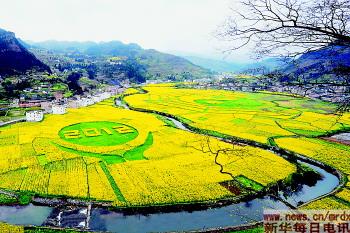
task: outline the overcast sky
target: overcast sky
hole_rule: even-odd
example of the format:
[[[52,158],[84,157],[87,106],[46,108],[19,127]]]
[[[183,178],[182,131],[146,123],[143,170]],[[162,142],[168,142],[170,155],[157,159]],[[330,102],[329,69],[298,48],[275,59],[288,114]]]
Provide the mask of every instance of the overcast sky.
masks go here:
[[[29,0],[0,0],[0,28],[15,32],[17,36],[25,40],[41,41],[48,40],[89,41],[102,41],[119,40],[126,43],[135,42],[146,48],[153,48],[165,52],[199,55],[209,57],[223,58],[222,52],[223,46],[213,35],[218,26],[223,23],[225,19],[230,13],[230,8],[235,6],[235,0]],[[240,58],[246,58],[246,52],[241,50]],[[237,54],[233,54],[229,59],[236,60]]]

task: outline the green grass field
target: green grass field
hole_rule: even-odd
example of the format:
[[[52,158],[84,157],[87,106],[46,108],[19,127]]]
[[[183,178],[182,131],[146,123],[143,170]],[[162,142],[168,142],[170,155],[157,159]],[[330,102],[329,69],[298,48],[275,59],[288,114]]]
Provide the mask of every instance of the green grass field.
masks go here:
[[[107,146],[118,145],[123,144],[134,139],[139,135],[136,129],[130,126],[114,122],[98,121],[100,122],[85,122],[67,126],[60,130],[59,134],[61,138],[71,143],[87,146]]]

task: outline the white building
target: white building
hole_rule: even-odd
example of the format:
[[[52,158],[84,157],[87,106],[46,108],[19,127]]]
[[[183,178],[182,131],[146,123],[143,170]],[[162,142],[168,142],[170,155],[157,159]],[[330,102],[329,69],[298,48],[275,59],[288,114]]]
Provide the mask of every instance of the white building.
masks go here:
[[[100,96],[99,95],[97,96],[93,96],[92,99],[95,103],[100,102],[102,100]]]
[[[55,114],[65,114],[66,112],[66,107],[62,105],[53,105],[52,108],[52,113]]]
[[[100,93],[92,97],[93,102],[95,103],[100,102],[111,97],[111,93],[107,92],[102,92],[104,93]]]
[[[68,102],[68,108],[79,108],[80,107],[78,101],[79,100],[71,100],[69,101]]]
[[[38,122],[43,120],[44,116],[43,112],[41,111],[29,111],[27,112],[26,113],[26,121],[31,122]]]
[[[11,102],[11,107],[19,107],[19,101],[20,103],[19,99],[13,99],[12,104]]]
[[[85,107],[91,105],[95,104],[94,103],[94,101],[90,98],[82,98],[79,100],[78,101],[79,106]]]
[[[52,108],[52,104],[50,102],[46,101],[45,102],[41,102],[41,109],[44,110],[45,113],[50,113]]]

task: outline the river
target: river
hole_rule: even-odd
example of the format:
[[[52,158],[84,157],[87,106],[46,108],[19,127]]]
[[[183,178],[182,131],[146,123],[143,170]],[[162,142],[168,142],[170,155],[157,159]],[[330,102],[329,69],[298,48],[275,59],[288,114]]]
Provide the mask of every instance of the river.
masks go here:
[[[26,206],[0,206],[0,220],[11,224],[26,225],[53,225],[63,227],[72,227],[88,229],[96,231],[123,232],[141,233],[148,232],[158,232],[181,231],[200,230],[225,227],[235,226],[254,223],[262,221],[262,213],[265,208],[270,209],[288,209],[286,202],[291,206],[297,207],[299,205],[329,193],[339,185],[339,178],[321,167],[305,162],[298,161],[318,172],[323,177],[311,186],[303,184],[299,185],[296,192],[279,192],[279,198],[284,200],[284,202],[273,197],[268,196],[234,204],[201,210],[165,212],[144,214],[126,214],[121,211],[112,211],[105,209],[92,207],[90,212],[90,207],[46,207],[30,204]],[[175,119],[168,117],[180,129],[189,131],[191,130]],[[128,107],[120,101],[115,103],[124,107]]]

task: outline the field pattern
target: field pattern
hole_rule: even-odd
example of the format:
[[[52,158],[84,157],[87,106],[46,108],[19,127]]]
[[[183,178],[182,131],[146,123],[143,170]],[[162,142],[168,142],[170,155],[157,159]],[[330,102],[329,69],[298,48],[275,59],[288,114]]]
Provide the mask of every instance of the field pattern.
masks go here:
[[[143,88],[149,93],[145,94],[138,94],[125,97],[125,101],[134,107],[158,111],[171,114],[180,117],[186,122],[198,128],[216,131],[221,133],[262,143],[268,143],[269,139],[282,136],[302,135],[303,136],[317,136],[337,130],[343,129],[349,127],[350,121],[345,117],[339,120],[337,115],[331,114],[335,109],[334,105],[320,101],[303,98],[296,98],[291,96],[275,95],[264,93],[249,93],[213,90],[180,89],[167,85],[150,85]]]
[[[344,174],[346,180],[350,180],[350,147],[317,138],[341,130],[349,130],[350,120],[350,113],[340,116],[333,114],[337,106],[321,101],[287,95],[266,93],[249,93],[213,90],[180,89],[168,84],[145,86],[147,93],[128,96],[124,98],[129,105],[133,107],[167,113],[175,116],[190,125],[200,129],[204,129],[240,138],[280,147],[320,161],[335,168]],[[348,182],[343,190],[331,196],[312,203],[304,208],[350,208],[350,183]],[[269,164],[260,166],[268,168]]]
[[[69,109],[65,115],[46,115],[44,120],[38,123],[28,122],[15,124],[0,128],[0,188],[7,190],[30,193],[44,197],[70,197],[82,199],[111,202],[115,206],[124,207],[209,201],[227,198],[237,197],[221,184],[233,179],[230,175],[220,173],[220,168],[214,162],[213,156],[198,150],[207,137],[174,128],[155,115],[113,107],[113,101],[109,100],[88,107],[77,109]],[[235,146],[235,150],[218,158],[224,166],[224,170],[236,176],[244,177],[261,186],[266,186],[279,180],[284,179],[296,170],[295,166],[273,153],[248,146]],[[233,146],[212,138],[209,143],[212,148],[225,148]],[[262,163],[271,168],[258,166]]]

